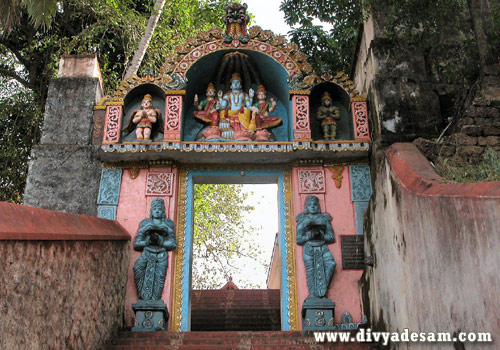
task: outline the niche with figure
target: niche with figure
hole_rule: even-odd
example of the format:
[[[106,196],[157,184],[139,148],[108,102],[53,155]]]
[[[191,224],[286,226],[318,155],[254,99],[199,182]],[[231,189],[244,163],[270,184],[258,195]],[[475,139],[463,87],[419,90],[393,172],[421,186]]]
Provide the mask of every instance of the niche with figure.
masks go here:
[[[225,50],[205,56],[193,65],[187,73],[188,83],[185,104],[186,112],[183,119],[183,141],[219,141],[226,142],[239,141],[262,142],[286,141],[290,139],[288,91],[287,73],[281,65],[271,58],[261,53],[244,50],[233,51]]]
[[[345,90],[336,84],[327,82],[314,86],[310,95],[310,113],[311,135],[313,140],[330,141],[350,140],[354,139],[352,120],[350,113],[350,96]]]

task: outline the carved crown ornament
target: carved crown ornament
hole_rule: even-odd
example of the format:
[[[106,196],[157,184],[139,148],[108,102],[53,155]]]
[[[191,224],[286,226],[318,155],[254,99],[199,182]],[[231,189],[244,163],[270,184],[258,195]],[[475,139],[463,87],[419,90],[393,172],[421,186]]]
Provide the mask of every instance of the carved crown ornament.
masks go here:
[[[176,46],[173,52],[167,55],[165,63],[160,70],[160,74],[157,78],[149,74],[143,77],[133,75],[121,83],[113,95],[103,97],[100,102],[96,105],[95,109],[104,109],[106,105],[123,105],[123,100],[128,93],[137,86],[144,84],[153,84],[158,86],[167,94],[185,94],[185,88],[187,84],[186,74],[193,64],[203,57],[216,51],[232,49],[242,49],[260,52],[269,56],[282,65],[289,75],[289,86],[291,91],[301,92],[305,94],[318,84],[328,82],[336,84],[347,92],[351,99],[364,100],[356,89],[354,84],[344,72],[340,72],[335,75],[330,73],[316,74],[311,66],[307,61],[308,57],[305,53],[301,52],[296,44],[288,42],[284,36],[278,35],[269,30],[264,30],[258,26],[252,26],[247,30],[247,42],[236,40],[226,43],[224,31],[221,27],[215,26],[207,31],[201,31],[195,36],[188,37],[185,42]]]

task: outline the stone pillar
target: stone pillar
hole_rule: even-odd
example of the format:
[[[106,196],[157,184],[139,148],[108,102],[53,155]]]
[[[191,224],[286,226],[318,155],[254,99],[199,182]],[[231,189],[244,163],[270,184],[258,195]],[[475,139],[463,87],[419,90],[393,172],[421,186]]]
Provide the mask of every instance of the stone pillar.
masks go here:
[[[93,216],[97,214],[97,200],[101,167],[100,161],[96,158],[97,152],[92,144],[93,108],[95,104],[103,95],[103,84],[96,55],[64,55],[60,60],[58,76],[50,82],[45,112],[43,129],[40,144],[33,147],[24,199],[24,204],[48,209]]]

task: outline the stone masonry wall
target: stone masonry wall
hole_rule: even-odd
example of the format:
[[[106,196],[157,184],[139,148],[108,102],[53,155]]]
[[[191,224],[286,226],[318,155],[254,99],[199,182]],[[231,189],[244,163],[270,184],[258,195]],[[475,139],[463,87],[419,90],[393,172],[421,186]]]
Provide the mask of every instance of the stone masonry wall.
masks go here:
[[[446,128],[446,138],[441,140],[444,147],[442,151],[444,156],[455,155],[469,159],[481,154],[486,146],[500,147],[498,140],[498,104],[500,100],[498,58],[489,50],[486,30],[491,24],[491,0],[471,0],[461,16],[462,26],[458,32],[446,27],[440,28],[434,44],[421,47],[398,38],[389,38],[386,34],[386,13],[383,2],[376,5],[372,10],[370,19],[365,22],[351,74],[361,95],[367,96],[375,149],[378,143],[385,147],[395,142],[411,142],[418,138],[424,138],[417,144],[431,158],[438,148],[430,140],[436,140]]]
[[[95,56],[65,56],[61,58],[59,77],[50,82],[45,112],[43,129],[40,144],[33,147],[24,198],[24,204],[42,208],[93,216],[97,215],[97,202],[101,164],[97,157],[96,147],[92,146],[93,112],[94,103],[102,96],[102,84],[98,70],[97,60]]]
[[[500,263],[500,218],[498,214],[500,206],[500,182],[473,184],[448,184],[435,173],[430,165],[413,144],[394,144],[385,153],[385,160],[377,167],[374,191],[365,228],[366,235],[365,254],[374,258],[375,266],[366,268],[361,283],[364,310],[371,322],[372,330],[400,332],[406,327],[411,332],[490,332],[495,343],[440,343],[434,347],[441,349],[496,349],[500,340],[500,314],[495,310],[500,310],[500,294],[496,292],[496,286],[500,285],[498,270]],[[430,343],[394,343],[388,346],[392,349],[413,349],[434,348]]]
[[[500,64],[486,66],[483,78],[475,91],[462,116],[451,129],[448,136],[444,136],[440,142],[422,138],[415,140],[415,143],[430,161],[434,161],[439,157],[443,157],[447,158],[455,156],[464,161],[474,163],[480,160],[482,155],[488,147],[496,151],[500,151]]]
[[[0,263],[2,267],[0,274],[0,349],[100,349],[114,334],[123,325],[124,297],[127,274],[129,245],[128,241],[28,241],[2,240],[0,244]]]

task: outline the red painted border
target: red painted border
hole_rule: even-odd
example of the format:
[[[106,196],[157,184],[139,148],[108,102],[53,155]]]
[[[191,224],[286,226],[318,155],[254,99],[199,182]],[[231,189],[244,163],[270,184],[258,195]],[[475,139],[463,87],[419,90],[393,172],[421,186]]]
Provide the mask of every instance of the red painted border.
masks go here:
[[[4,202],[0,202],[0,240],[130,240],[131,236],[128,233],[118,222],[100,218],[66,213],[32,207]]]
[[[438,176],[428,161],[422,154],[415,145],[408,143],[395,143],[386,150],[385,154],[394,175],[406,190],[413,192],[417,195],[430,196],[465,197],[490,198],[500,198],[500,181],[462,184],[455,184]]]

